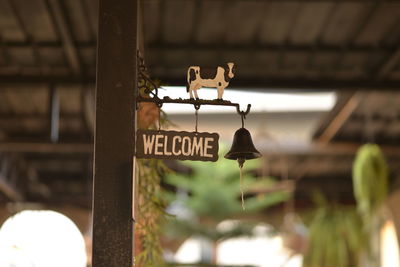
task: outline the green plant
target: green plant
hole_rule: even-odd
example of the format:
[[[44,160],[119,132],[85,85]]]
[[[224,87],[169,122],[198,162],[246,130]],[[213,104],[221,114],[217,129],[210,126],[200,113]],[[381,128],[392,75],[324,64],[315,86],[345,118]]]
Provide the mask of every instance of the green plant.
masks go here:
[[[383,155],[378,145],[374,144],[366,144],[359,149],[353,166],[353,183],[354,195],[357,201],[357,205],[360,212],[365,216],[370,216],[379,208],[387,196],[388,178],[388,168]]]
[[[161,226],[165,218],[165,202],[161,194],[160,179],[161,176],[170,170],[164,165],[162,161],[153,159],[137,159],[138,177],[138,195],[137,199],[138,203],[137,207],[138,211],[137,214],[136,233],[135,233],[139,240],[135,246],[139,246],[140,255],[137,255],[136,262],[140,267],[150,267],[161,266],[164,264],[162,255],[161,236]]]
[[[355,207],[351,207],[335,204],[330,204],[319,194],[315,197],[318,206],[312,217],[309,227],[309,240],[308,249],[303,261],[303,267],[354,267],[359,266],[359,260],[368,243],[368,237],[363,228],[363,220]]]
[[[166,217],[165,208],[165,203],[160,185],[161,181],[161,177],[170,171],[161,160],[149,159],[138,159],[136,163],[136,199],[137,203],[135,203],[136,208],[135,243],[135,266],[142,267],[159,267],[164,265],[161,242],[161,226]],[[165,127],[171,124],[166,115],[166,113],[161,110],[153,103],[142,102],[139,105],[137,120],[138,128],[143,129],[155,129],[158,127]],[[143,62],[141,62],[139,73],[138,82],[139,94],[145,97],[149,97],[149,91],[154,90],[160,86],[160,81],[151,81],[147,73]]]
[[[316,201],[318,205],[310,225],[309,244],[309,248],[305,256],[303,266],[306,267],[317,267],[322,266],[331,267],[348,267],[359,266],[359,261],[362,254],[367,257],[369,266],[378,266],[377,259],[377,246],[372,241],[378,225],[379,228],[379,208],[387,197],[388,177],[388,167],[379,146],[372,144],[366,144],[361,147],[357,153],[353,166],[353,189],[357,207],[347,207],[339,205],[331,205],[320,195],[316,195]]]
[[[209,240],[216,246],[218,242],[229,238],[246,235],[251,235],[253,226],[251,223],[244,223],[238,219],[229,229],[222,229],[216,225],[225,220],[242,217],[283,201],[287,200],[291,195],[287,192],[279,191],[266,194],[261,194],[245,197],[245,204],[246,209],[243,212],[240,197],[240,192],[239,169],[236,161],[227,160],[222,157],[219,161],[210,163],[204,162],[185,162],[193,171],[192,175],[174,174],[169,174],[166,178],[167,183],[181,189],[185,190],[189,196],[183,199],[177,199],[192,215],[191,219],[185,219],[179,218],[171,219],[166,232],[170,238],[179,237],[183,239],[193,235],[200,236]],[[246,194],[253,188],[269,188],[276,183],[270,178],[256,178],[251,172],[259,166],[259,162],[255,160],[246,162],[243,180],[243,190]],[[175,196],[169,195],[170,200],[175,199]]]
[[[171,171],[161,160],[153,159],[137,159],[137,195],[136,199],[138,203],[136,206],[137,211],[136,216],[135,234],[137,238],[135,243],[136,257],[136,266],[143,267],[159,267],[164,265],[161,241],[162,231],[162,227],[168,214],[165,213],[166,203],[161,184],[161,178]],[[161,111],[160,113],[161,119],[159,117],[162,127],[170,124],[165,113]],[[154,122],[152,123],[145,123],[147,128],[156,128]]]
[[[366,256],[368,266],[379,266],[379,259],[380,249],[376,242],[379,238],[379,234],[378,232],[381,226],[383,215],[383,211],[382,206],[388,194],[388,166],[382,153],[378,145],[374,144],[364,144],[358,151],[353,166],[353,185],[354,195],[356,199],[358,212],[363,217],[363,230],[370,236],[370,240],[368,243],[368,248]]]

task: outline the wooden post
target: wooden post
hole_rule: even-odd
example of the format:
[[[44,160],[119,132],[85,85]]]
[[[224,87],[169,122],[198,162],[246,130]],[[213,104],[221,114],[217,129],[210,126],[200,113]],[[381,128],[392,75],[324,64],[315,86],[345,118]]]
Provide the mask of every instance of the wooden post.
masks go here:
[[[99,24],[97,62],[96,98],[96,121],[94,159],[93,226],[93,267],[133,267],[133,236],[132,201],[134,164],[133,160],[135,143],[135,127],[137,72],[137,0],[99,0]]]

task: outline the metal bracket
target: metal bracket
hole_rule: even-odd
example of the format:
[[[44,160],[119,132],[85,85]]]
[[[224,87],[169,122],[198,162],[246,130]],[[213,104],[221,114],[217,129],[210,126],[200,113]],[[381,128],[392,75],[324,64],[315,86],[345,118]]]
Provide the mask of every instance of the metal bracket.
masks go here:
[[[160,107],[165,103],[185,104],[189,104],[194,105],[195,109],[199,109],[202,105],[226,106],[231,106],[236,107],[236,110],[239,115],[244,116],[245,116],[250,112],[251,104],[247,104],[247,108],[245,111],[241,111],[240,108],[240,104],[224,100],[208,100],[198,99],[200,100],[184,99],[181,98],[177,99],[172,99],[167,96],[162,99],[161,99],[157,97],[143,97],[139,95],[138,98],[137,102],[151,102],[155,103],[158,107]]]

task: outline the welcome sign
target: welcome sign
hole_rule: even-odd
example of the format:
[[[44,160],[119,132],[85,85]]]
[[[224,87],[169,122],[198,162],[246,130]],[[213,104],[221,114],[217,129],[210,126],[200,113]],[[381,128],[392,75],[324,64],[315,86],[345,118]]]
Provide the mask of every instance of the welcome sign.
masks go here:
[[[136,157],[141,158],[170,159],[201,161],[212,161],[214,162],[218,160],[219,140],[219,136],[217,133],[180,132],[177,131],[137,130]]]

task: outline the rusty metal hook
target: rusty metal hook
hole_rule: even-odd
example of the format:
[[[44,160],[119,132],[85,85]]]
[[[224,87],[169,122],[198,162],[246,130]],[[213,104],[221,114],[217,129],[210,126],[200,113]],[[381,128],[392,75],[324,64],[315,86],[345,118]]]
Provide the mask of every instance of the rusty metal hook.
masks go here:
[[[237,113],[241,116],[242,128],[244,128],[244,120],[246,119],[246,115],[250,112],[251,104],[248,104],[247,107],[246,111],[242,111],[241,112],[240,107],[239,103],[236,107],[237,111]]]
[[[243,115],[245,116],[249,113],[251,108],[251,104],[248,104],[247,107],[246,111],[242,111],[241,112],[240,107],[239,103],[236,107],[237,113],[240,115],[244,114]]]

